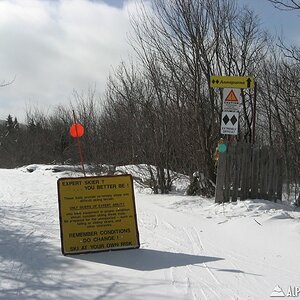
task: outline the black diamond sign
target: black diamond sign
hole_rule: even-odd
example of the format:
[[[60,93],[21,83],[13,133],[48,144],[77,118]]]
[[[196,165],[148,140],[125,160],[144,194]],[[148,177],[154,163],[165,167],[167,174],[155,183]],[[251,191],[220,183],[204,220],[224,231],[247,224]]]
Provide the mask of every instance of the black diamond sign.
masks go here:
[[[231,119],[231,122],[234,126],[237,121],[237,119],[234,114]]]
[[[227,125],[228,121],[229,123],[229,118],[226,114],[223,119],[224,124]]]
[[[224,111],[222,112],[221,133],[221,134],[236,135],[238,134],[238,126],[239,114],[238,112]]]

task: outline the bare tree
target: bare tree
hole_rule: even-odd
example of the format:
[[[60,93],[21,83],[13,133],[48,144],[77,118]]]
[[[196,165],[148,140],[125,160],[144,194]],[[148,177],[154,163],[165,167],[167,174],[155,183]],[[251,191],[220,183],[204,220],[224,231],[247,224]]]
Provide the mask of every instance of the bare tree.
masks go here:
[[[238,11],[235,1],[222,0],[214,1],[197,1],[193,0],[183,1],[178,0],[172,1],[155,0],[151,11],[145,6],[141,5],[140,14],[132,20],[135,31],[134,42],[135,48],[142,63],[154,88],[155,98],[159,104],[162,126],[167,125],[166,118],[168,109],[174,111],[177,106],[181,129],[188,126],[186,144],[191,146],[194,168],[205,175],[204,177],[214,181],[215,176],[214,163],[212,158],[216,142],[220,134],[218,133],[221,113],[221,94],[213,90],[209,85],[211,75],[233,75],[242,76],[255,73],[267,51],[267,36],[259,28],[259,23],[253,12],[248,10]],[[252,107],[249,103],[249,96],[245,93],[243,97],[245,126],[243,126],[245,135],[249,134],[252,120],[251,111]],[[165,146],[161,145],[164,156],[166,158],[169,131],[162,129]]]

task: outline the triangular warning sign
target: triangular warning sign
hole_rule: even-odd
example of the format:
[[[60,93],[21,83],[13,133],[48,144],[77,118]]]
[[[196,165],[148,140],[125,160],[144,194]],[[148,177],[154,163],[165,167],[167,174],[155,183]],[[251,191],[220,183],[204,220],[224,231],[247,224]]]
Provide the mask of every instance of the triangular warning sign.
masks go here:
[[[238,99],[236,95],[233,90],[230,90],[230,91],[225,99],[225,101],[230,102],[238,102]]]

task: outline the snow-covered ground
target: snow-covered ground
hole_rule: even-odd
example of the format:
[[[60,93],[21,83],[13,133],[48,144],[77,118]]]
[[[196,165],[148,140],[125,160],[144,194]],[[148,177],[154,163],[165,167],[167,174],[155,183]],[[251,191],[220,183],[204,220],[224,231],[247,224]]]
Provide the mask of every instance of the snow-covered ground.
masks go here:
[[[56,182],[59,177],[71,176],[70,172],[54,173],[49,166],[36,166],[31,173],[24,168],[12,170],[0,169],[0,299],[118,299],[239,299],[243,300],[256,299],[275,299],[270,297],[271,293],[279,295],[282,291],[286,294],[299,291],[300,300],[300,211],[290,206],[263,201],[246,201],[222,205],[216,205],[212,199],[179,195],[152,195],[137,188],[136,197],[137,215],[141,245],[140,249],[65,256],[61,255],[61,246]]]

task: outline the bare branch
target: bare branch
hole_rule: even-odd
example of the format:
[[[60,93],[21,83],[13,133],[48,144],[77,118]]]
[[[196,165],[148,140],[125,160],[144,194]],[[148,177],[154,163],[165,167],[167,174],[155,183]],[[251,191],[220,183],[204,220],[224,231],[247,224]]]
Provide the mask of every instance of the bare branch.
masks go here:
[[[3,81],[0,83],[0,87],[4,87],[10,85],[15,81],[16,77],[16,75],[13,79],[8,82],[7,81]]]
[[[300,1],[298,0],[267,0],[270,2],[277,8],[283,10],[296,10],[300,9]]]

